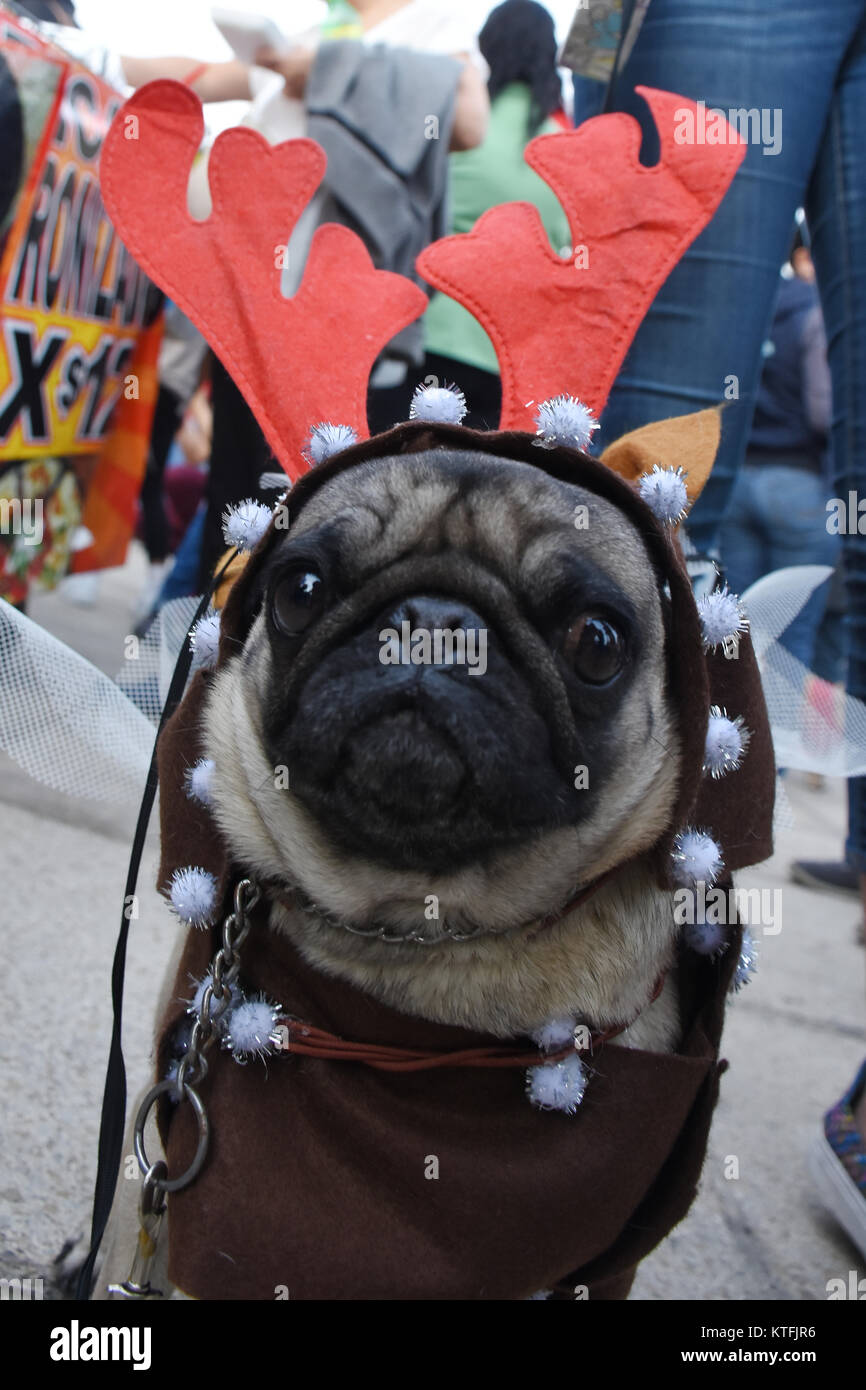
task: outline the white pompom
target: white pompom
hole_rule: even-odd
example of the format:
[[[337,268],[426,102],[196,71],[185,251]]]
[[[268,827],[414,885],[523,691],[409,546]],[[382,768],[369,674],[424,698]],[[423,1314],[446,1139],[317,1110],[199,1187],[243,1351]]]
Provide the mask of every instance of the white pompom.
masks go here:
[[[238,985],[234,983],[229,985],[230,998],[226,1008],[219,1011],[222,1000],[215,995],[211,999],[209,1012],[214,1022],[217,1032],[222,1033],[226,1028],[229,1012],[243,1002],[243,995]],[[212,984],[213,978],[210,968],[200,982],[198,982],[192,999],[188,1002],[187,1013],[193,1017],[198,1017],[200,1012],[206,988]]]
[[[740,716],[730,719],[724,710],[717,706],[711,706],[706,738],[703,771],[717,779],[739,768],[748,746],[750,736]]]
[[[598,427],[598,423],[589,407],[575,397],[568,395],[561,395],[541,403],[535,418],[537,433],[547,446],[562,445],[584,449],[588,446],[592,434]]]
[[[732,981],[731,992],[736,993],[751,980],[757,969],[757,945],[749,928],[743,927],[742,944],[738,961]]]
[[[311,430],[306,456],[313,465],[318,465],[355,444],[358,440],[357,432],[351,427],[322,421]]]
[[[428,422],[459,425],[466,413],[467,407],[463,392],[455,385],[441,387],[421,384],[417,387],[413,395],[409,418]]]
[[[682,467],[664,468],[655,464],[651,471],[640,477],[638,487],[641,497],[656,517],[665,524],[675,524],[682,520],[687,513],[689,505],[684,473]]]
[[[686,945],[698,954],[712,956],[722,953],[728,946],[727,924],[722,922],[713,922],[705,921],[686,925],[683,930],[683,938]]]
[[[703,631],[704,646],[711,650],[733,639],[738,640],[741,635],[748,631],[748,621],[742,609],[737,596],[731,593],[726,585],[720,590],[711,592],[698,600],[697,607]]]
[[[562,1017],[549,1020],[539,1029],[530,1035],[537,1046],[546,1052],[556,1051],[566,1046],[574,1044],[575,1017]]]
[[[200,868],[186,867],[175,871],[172,877],[170,888],[171,905],[182,921],[191,926],[204,927],[212,921],[215,914],[218,883],[213,874]]]
[[[216,665],[218,657],[220,633],[220,614],[213,612],[205,615],[195,624],[190,634],[190,644],[193,654],[193,669],[210,669]]]
[[[224,1044],[232,1053],[236,1061],[243,1062],[252,1057],[270,1055],[275,1049],[270,1038],[281,1012],[280,1008],[268,1002],[264,995],[244,1001],[230,1011],[224,1033]]]
[[[270,524],[272,515],[271,509],[249,498],[239,503],[231,506],[224,511],[222,519],[222,527],[225,543],[243,552],[252,550],[266,532]]]
[[[580,1059],[576,1054],[561,1061],[529,1069],[527,1077],[527,1093],[531,1103],[541,1109],[562,1111],[568,1114],[574,1114],[582,1101],[587,1083],[586,1072]]]
[[[187,769],[185,780],[186,793],[189,798],[196,801],[203,806],[210,806],[212,801],[212,782],[215,766],[213,759],[201,759],[193,766]]]
[[[714,883],[724,867],[720,846],[709,834],[704,831],[688,827],[676,836],[672,855],[674,880],[681,886],[692,887],[701,882],[710,885]]]

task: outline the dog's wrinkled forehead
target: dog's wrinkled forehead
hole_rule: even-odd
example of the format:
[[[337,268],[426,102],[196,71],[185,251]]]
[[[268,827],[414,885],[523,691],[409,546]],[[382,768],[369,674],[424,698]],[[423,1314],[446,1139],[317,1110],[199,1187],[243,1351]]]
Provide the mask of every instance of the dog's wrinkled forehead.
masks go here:
[[[658,592],[647,550],[636,527],[614,504],[579,486],[558,481],[533,465],[466,450],[435,450],[372,460],[336,475],[316,492],[293,521],[285,542],[273,548],[272,563],[279,565],[289,550],[315,548],[338,558],[347,583],[360,583],[370,574],[411,555],[463,553],[500,575],[514,589],[534,598],[543,598],[547,589],[565,579],[570,557],[597,572],[614,577],[638,609],[658,604]]]

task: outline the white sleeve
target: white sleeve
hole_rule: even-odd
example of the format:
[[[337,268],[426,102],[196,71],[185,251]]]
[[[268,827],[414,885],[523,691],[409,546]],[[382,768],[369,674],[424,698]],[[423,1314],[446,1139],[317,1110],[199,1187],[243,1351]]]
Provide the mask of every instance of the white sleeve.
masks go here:
[[[40,34],[83,64],[91,71],[120,93],[128,96],[133,90],[126,81],[120,54],[97,42],[92,32],[61,25],[46,23],[39,25]]]

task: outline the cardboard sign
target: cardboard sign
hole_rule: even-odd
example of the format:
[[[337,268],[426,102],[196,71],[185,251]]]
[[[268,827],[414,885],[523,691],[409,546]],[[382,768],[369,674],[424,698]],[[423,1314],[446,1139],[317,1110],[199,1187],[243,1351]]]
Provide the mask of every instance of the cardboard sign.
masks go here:
[[[0,11],[0,128],[4,152],[0,164],[0,462],[52,458],[75,464],[83,499],[83,522],[95,536],[94,546],[75,556],[75,570],[121,563],[135,519],[136,502],[144,470],[157,385],[155,367],[162,324],[145,328],[154,290],[114,232],[101,200],[98,172],[102,141],[123,98],[86,68]]]

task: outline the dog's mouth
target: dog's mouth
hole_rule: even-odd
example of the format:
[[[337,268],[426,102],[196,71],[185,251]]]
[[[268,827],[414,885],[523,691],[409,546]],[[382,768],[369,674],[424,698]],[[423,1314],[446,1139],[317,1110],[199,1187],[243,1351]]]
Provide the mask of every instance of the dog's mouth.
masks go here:
[[[323,654],[286,712],[275,691],[266,725],[269,758],[288,767],[291,793],[312,813],[341,850],[390,867],[448,872],[573,820],[585,807],[559,765],[548,721],[535,698],[531,678],[505,648],[492,624],[473,608],[449,598],[421,596],[387,610]]]
[[[424,706],[436,703],[426,700],[423,687],[407,695],[405,707],[378,715],[349,735],[345,745],[345,762],[340,775],[348,797],[358,805],[369,801],[385,816],[397,820],[406,817],[413,823],[455,814],[463,798],[469,793],[471,756],[461,749],[453,736],[437,726],[433,712]]]

